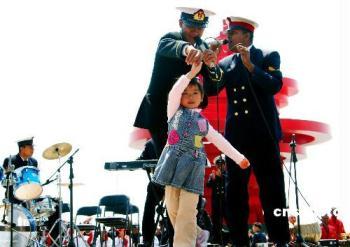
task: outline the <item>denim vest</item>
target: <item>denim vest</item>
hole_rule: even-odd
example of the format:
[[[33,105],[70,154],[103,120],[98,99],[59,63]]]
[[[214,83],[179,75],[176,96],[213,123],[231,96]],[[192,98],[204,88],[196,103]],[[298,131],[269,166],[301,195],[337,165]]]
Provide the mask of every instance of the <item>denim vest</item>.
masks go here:
[[[204,189],[204,180],[206,160],[206,156],[202,140],[208,133],[208,121],[195,110],[180,107],[168,123],[168,139],[167,144],[160,157],[153,176],[153,181],[163,186],[168,185],[186,190],[194,193],[203,195]]]

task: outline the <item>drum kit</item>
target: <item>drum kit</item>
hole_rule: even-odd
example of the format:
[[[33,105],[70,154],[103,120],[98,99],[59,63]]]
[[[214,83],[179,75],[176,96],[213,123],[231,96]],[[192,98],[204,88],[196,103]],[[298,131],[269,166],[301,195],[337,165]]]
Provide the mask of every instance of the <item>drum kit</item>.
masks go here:
[[[80,150],[78,149],[61,165],[61,158],[71,153],[72,147],[70,143],[58,143],[47,148],[42,154],[43,158],[50,160],[58,159],[59,167],[45,183],[41,184],[40,180],[39,169],[33,166],[25,166],[15,169],[11,162],[11,156],[9,159],[10,163],[6,172],[0,167],[0,179],[2,186],[6,188],[7,193],[0,208],[0,215],[1,219],[0,226],[0,246],[22,247],[29,246],[39,247],[43,246],[47,246],[45,238],[49,237],[54,246],[72,246],[73,238],[73,231],[68,231],[68,226],[73,224],[72,206],[73,198],[73,170],[72,166],[73,160],[73,156]],[[62,203],[61,186],[68,186],[70,190],[70,224],[63,222],[62,217]],[[44,186],[57,180],[58,189],[58,198],[54,198],[50,196],[41,196]],[[62,183],[61,178],[61,169],[66,164],[70,164],[70,183]],[[53,239],[50,235],[53,229],[58,224],[59,233],[57,238]],[[49,230],[48,219],[58,212],[58,218],[56,215],[56,220]],[[10,190],[13,191],[13,196],[20,202],[17,204],[13,203],[10,194]]]

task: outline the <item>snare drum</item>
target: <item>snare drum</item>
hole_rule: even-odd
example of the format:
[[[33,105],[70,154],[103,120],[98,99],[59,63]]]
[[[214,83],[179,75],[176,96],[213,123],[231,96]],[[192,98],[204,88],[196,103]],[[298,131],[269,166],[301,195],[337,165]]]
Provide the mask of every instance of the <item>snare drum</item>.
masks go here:
[[[39,169],[35,167],[31,166],[25,166],[19,168],[15,170],[15,172],[17,179],[16,183],[14,187],[14,195],[17,199],[26,201],[27,200],[31,200],[39,197],[42,193],[43,189],[40,182],[39,173]]]
[[[58,204],[55,199],[50,196],[42,196],[38,198],[30,201],[27,204],[27,206],[34,217],[37,218],[43,217],[47,218],[49,217],[56,212],[56,207]]]

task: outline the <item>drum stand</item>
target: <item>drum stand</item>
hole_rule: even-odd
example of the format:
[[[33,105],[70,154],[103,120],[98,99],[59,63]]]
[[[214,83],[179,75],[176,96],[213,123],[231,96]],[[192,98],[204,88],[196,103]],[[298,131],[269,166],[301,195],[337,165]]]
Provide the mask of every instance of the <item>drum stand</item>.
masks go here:
[[[11,199],[10,201],[10,192],[9,190],[11,185],[12,187],[15,183],[15,179],[13,176],[13,172],[15,167],[16,166],[12,165],[12,158],[10,154],[9,158],[8,167],[9,171],[8,176],[5,181],[6,181],[6,198],[4,199],[5,209],[4,207],[4,212],[2,220],[3,223],[9,225],[10,227],[10,247],[13,247],[13,234],[15,225],[13,222],[13,203]],[[10,218],[10,222],[7,222],[5,219],[7,211],[7,206],[10,205],[10,213],[11,217]]]

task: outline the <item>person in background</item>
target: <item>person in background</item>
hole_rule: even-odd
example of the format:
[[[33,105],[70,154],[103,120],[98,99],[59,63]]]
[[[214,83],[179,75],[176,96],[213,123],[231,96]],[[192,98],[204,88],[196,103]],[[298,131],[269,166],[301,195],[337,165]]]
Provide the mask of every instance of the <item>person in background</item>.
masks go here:
[[[338,219],[338,216],[339,212],[337,208],[336,207],[332,207],[330,212],[331,214],[331,216],[329,220],[329,225],[334,227],[337,235],[337,238],[338,240],[343,239],[343,234],[344,236],[345,232],[344,226],[342,221]]]
[[[211,188],[212,193],[211,194],[211,218],[213,225],[212,239],[211,243],[222,244],[222,225],[224,208],[223,204],[225,193],[225,175],[226,177],[225,169],[226,165],[225,160],[220,157],[222,156],[217,156],[214,160],[214,164],[216,165],[216,169],[212,171],[207,182],[207,187]]]
[[[262,231],[262,224],[259,222],[255,222],[252,226],[252,230],[253,231],[249,232],[249,236],[251,241],[251,247],[255,247],[260,243],[267,243],[267,238],[265,233],[263,232]]]
[[[297,234],[296,230],[295,226],[296,228],[296,223],[297,219],[295,215],[290,215],[288,218],[289,223],[290,237],[291,242],[292,242],[296,241],[297,237],[297,235],[295,234]]]
[[[196,247],[205,247],[208,245],[208,241],[210,237],[211,233],[213,229],[213,225],[209,216],[205,209],[206,204],[206,200],[204,197],[200,196],[197,207],[198,212],[197,215],[197,224],[200,229],[201,229],[200,232],[197,236],[196,243]]]
[[[132,240],[132,244],[134,247],[138,246],[138,245],[140,242],[140,237],[141,235],[139,231],[139,226],[137,225],[133,225],[132,228],[131,238]]]
[[[329,218],[328,214],[323,214],[325,215],[321,216],[321,223],[320,225],[322,233],[321,238],[322,239],[337,239],[337,233],[335,227],[334,227],[331,225],[329,225]]]

